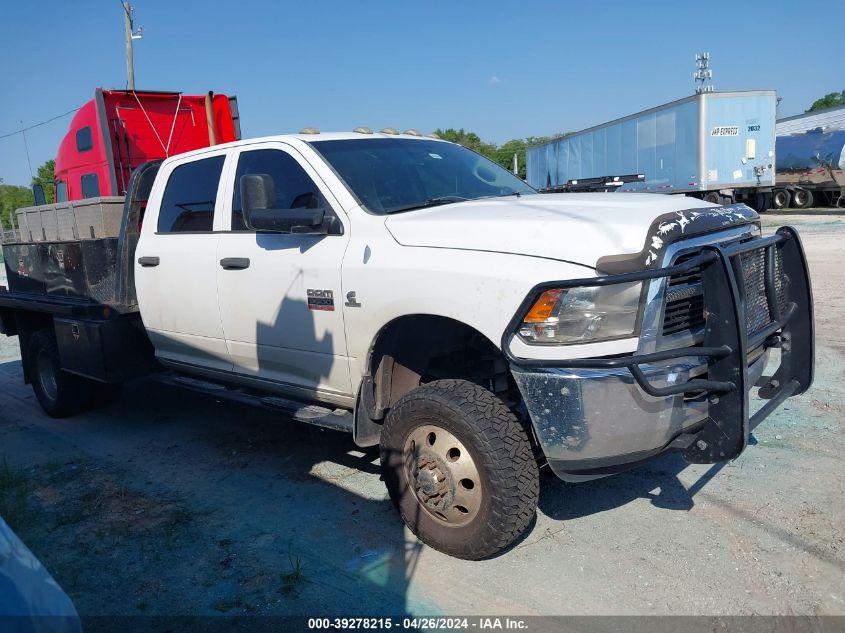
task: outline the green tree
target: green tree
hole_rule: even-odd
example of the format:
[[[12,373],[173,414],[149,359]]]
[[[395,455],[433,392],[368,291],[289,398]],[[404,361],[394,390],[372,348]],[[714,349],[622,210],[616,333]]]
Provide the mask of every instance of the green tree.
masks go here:
[[[30,187],[4,184],[0,178],[0,225],[7,230],[13,226],[13,217],[17,209],[34,205],[34,196]],[[41,184],[44,190],[47,203],[53,203],[53,196],[55,161],[51,159],[47,161],[37,169],[36,176],[32,177],[31,185]]]
[[[13,226],[12,219],[16,209],[28,206],[32,206],[34,202],[32,191],[28,187],[0,184],[0,222],[6,230]]]
[[[472,132],[466,132],[463,128],[456,130],[452,128],[442,129],[438,128],[435,133],[439,138],[456,143],[473,150],[495,160],[496,145],[483,142],[478,135]]]
[[[38,168],[36,175],[32,180],[32,185],[40,184],[43,188],[45,195],[46,203],[53,203],[53,192],[55,177],[55,160],[50,159]]]
[[[531,137],[510,140],[500,146],[482,141],[476,133],[467,131],[462,128],[458,130],[452,128],[442,129],[438,128],[435,132],[441,139],[457,143],[484,155],[508,170],[513,171],[513,156],[517,154],[518,164],[518,176],[524,179],[526,175],[526,148],[547,142],[564,135],[558,134],[553,136]]]
[[[513,171],[513,159],[515,153],[517,156],[518,174],[520,178],[525,179],[527,174],[526,169],[526,152],[527,148],[548,142],[564,135],[562,134],[552,136],[534,137],[527,137],[523,139],[512,139],[499,146],[496,150],[494,159],[502,166],[510,171]]]
[[[830,93],[821,98],[816,100],[806,112],[811,112],[841,105],[845,105],[845,90],[842,91]]]

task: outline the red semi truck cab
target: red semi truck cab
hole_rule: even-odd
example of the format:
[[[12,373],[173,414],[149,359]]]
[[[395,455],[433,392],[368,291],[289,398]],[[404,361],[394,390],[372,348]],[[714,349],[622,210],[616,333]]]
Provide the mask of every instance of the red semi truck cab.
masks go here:
[[[239,139],[241,135],[236,97],[210,92],[206,95],[186,95],[176,92],[113,90],[98,88],[93,99],[81,107],[72,120],[70,128],[59,147],[55,167],[55,200],[59,202],[104,196],[125,196],[132,170],[144,162]]]

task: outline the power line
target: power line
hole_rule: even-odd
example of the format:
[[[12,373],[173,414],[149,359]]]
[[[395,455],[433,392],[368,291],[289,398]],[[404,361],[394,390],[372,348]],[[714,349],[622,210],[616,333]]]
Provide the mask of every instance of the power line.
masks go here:
[[[80,106],[59,115],[57,115],[49,119],[15,131],[6,134],[0,135],[0,139],[8,138],[47,124],[64,117],[76,112],[82,107]]]
[[[29,150],[28,143],[26,139],[26,135],[24,131],[21,132],[22,135],[26,152],[27,162],[29,169],[31,179],[34,178],[31,162]],[[21,125],[23,126],[23,121],[21,121]]]

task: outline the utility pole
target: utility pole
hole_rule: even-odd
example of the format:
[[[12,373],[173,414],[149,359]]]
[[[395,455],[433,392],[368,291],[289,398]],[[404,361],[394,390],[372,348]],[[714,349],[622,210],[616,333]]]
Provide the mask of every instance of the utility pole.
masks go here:
[[[518,168],[518,154],[519,153],[515,152],[513,158],[513,174],[518,176],[519,171]]]
[[[134,11],[128,0],[122,0],[122,4],[124,11],[125,41],[126,49],[127,77],[127,88],[130,90],[135,90],[134,69],[133,40],[142,38],[144,30],[140,28],[133,32],[134,24]]]

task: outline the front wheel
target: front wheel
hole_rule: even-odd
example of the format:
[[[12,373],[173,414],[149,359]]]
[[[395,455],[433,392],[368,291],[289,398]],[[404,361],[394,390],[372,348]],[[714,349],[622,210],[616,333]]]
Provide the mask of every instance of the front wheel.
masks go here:
[[[477,560],[502,551],[524,532],[535,515],[539,491],[539,473],[527,432],[503,402],[484,388],[465,380],[439,380],[422,386],[403,396],[389,412],[382,431],[380,448],[383,476],[390,495],[406,524],[419,539],[433,548],[459,558]]]

